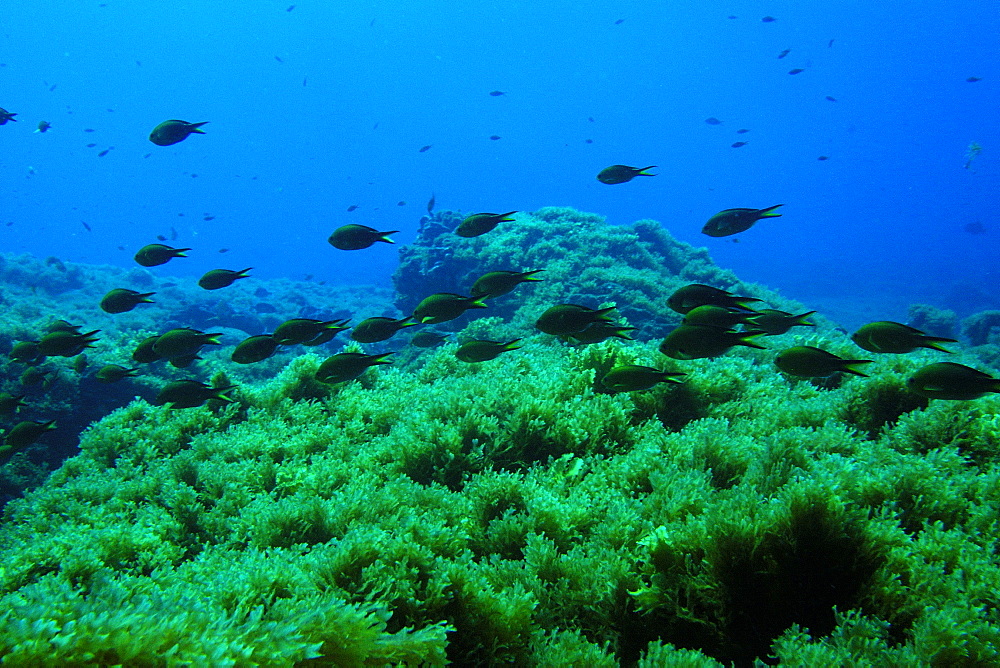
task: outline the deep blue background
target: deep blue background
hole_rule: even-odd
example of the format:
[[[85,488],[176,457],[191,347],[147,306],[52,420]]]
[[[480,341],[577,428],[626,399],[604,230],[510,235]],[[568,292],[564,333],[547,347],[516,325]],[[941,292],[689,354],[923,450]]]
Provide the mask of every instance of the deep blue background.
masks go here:
[[[996,214],[1000,179],[999,10],[994,2],[955,0],[949,3],[857,2],[673,2],[616,4],[562,0],[484,3],[399,0],[373,8],[315,0],[242,2],[204,0],[172,3],[110,2],[5,2],[0,31],[0,106],[17,113],[19,122],[0,127],[0,249],[80,261],[129,265],[136,248],[176,229],[176,244],[195,247],[189,260],[171,263],[168,272],[197,275],[210,268],[255,268],[254,275],[387,284],[396,260],[395,248],[381,244],[360,254],[334,251],[325,240],[334,228],[349,221],[400,231],[399,242],[411,240],[432,191],[440,208],[495,212],[560,204],[603,214],[615,225],[649,217],[660,221],[678,238],[709,248],[718,263],[812,305],[852,303],[903,320],[907,302],[930,302],[963,310],[1000,305],[996,292],[1000,229]],[[765,221],[733,240],[701,236],[701,224],[719,209],[784,204],[784,217]],[[148,143],[149,130],[167,118],[209,122],[203,135],[166,148]],[[612,163],[659,166],[658,175],[614,187],[597,183],[595,173]],[[973,140],[984,146],[981,156],[966,170],[966,149]],[[986,233],[971,235],[963,226],[980,221]],[[32,132],[40,119],[53,123],[46,134]]]

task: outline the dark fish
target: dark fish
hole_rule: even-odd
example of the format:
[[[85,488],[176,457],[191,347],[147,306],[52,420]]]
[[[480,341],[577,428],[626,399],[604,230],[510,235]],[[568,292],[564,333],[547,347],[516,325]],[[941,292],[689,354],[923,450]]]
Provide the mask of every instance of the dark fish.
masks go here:
[[[433,192],[427,204],[427,211],[428,213],[432,213],[435,203],[435,196]]]
[[[495,141],[501,139],[501,136],[497,135],[492,135],[488,138],[491,140]]]
[[[624,21],[624,19],[619,19],[614,22],[615,25],[621,25]]]
[[[833,44],[835,40],[834,39],[830,39],[828,43],[828,48],[832,47]]]
[[[37,341],[20,341],[13,345],[11,352],[7,356],[14,361],[28,365],[39,363],[44,360],[44,356],[41,352]]]
[[[981,221],[975,221],[966,224],[963,226],[963,230],[968,233],[974,235],[980,235],[986,233],[986,228]]]
[[[91,128],[86,128],[85,127],[84,132],[88,133],[92,133],[95,132],[95,129]]]
[[[260,362],[270,357],[277,351],[279,344],[273,335],[264,334],[250,337],[237,344],[231,355],[231,360],[238,364],[248,364]]]
[[[490,96],[494,96],[495,97],[505,95],[505,91],[494,90],[489,93]]]
[[[178,143],[185,139],[191,134],[206,134],[199,128],[208,122],[191,123],[180,120],[172,119],[159,124],[154,128],[148,139],[153,143],[160,146],[166,146]]]
[[[0,126],[5,125],[8,121],[17,122],[17,118],[13,118],[19,114],[10,112],[0,107]]]
[[[431,148],[432,148],[432,145],[425,145],[420,148],[418,152],[422,152],[421,153],[425,152]]]
[[[600,383],[611,392],[627,392],[648,390],[660,383],[667,382],[681,384],[679,377],[687,375],[685,373],[677,372],[661,371],[651,367],[639,365],[621,365],[613,368],[600,379]]]
[[[686,314],[682,322],[691,325],[708,325],[728,329],[732,329],[739,325],[744,325],[748,324],[753,313],[737,308],[706,304],[694,308]]]
[[[749,129],[741,128],[736,131],[737,134],[744,134],[749,132],[750,131]]]
[[[969,82],[971,82],[969,83],[981,81],[982,79],[981,77],[971,76],[964,81]]]
[[[469,238],[479,236],[493,230],[501,222],[513,222],[514,219],[509,218],[518,211],[511,211],[503,214],[487,213],[479,213],[468,216],[460,223],[455,232],[458,236]]]
[[[447,340],[447,336],[436,332],[425,331],[416,333],[410,338],[410,344],[416,347],[423,348],[429,348],[437,346],[443,343]]]
[[[155,400],[156,404],[165,406],[171,409],[178,409],[199,407],[209,400],[214,400],[229,403],[233,401],[226,393],[233,390],[236,386],[219,387],[215,388],[194,380],[182,380],[169,383],[159,392]]]
[[[837,99],[829,95],[824,98],[828,101],[833,102],[837,102]]]
[[[722,121],[714,117],[710,117],[704,120],[705,123],[711,125],[718,125],[722,124]]]
[[[596,309],[574,304],[559,304],[549,308],[538,318],[535,324],[536,328],[545,333],[560,336],[570,335],[583,331],[594,323],[611,322],[611,318],[607,315],[616,307],[608,307]]]
[[[154,292],[142,293],[129,289],[121,288],[110,290],[103,298],[100,303],[100,308],[107,313],[116,314],[130,311],[141,303],[154,303],[149,297],[155,294]]]
[[[766,16],[761,19],[761,21],[766,23],[773,22],[777,19],[771,16]]]
[[[599,343],[613,337],[628,340],[632,340],[628,333],[638,328],[627,326],[620,326],[610,322],[601,320],[593,323],[579,332],[567,335],[562,338],[568,342],[575,345],[581,345]]]
[[[787,73],[791,75],[796,75],[806,70],[803,69],[805,68],[794,68]]]
[[[94,143],[90,143],[85,146],[88,148],[92,148],[96,146],[98,144]]]
[[[90,228],[89,224],[84,221],[81,221],[81,223],[85,229],[89,232],[92,231],[91,226]]]
[[[18,450],[34,443],[46,432],[55,428],[55,419],[44,422],[36,421],[22,421],[10,429],[5,435],[3,444],[0,448],[0,462],[4,461]]]
[[[209,221],[213,220],[217,217],[209,214],[204,214],[203,217],[203,221]]]
[[[384,317],[373,317],[364,319],[353,328],[350,337],[361,343],[373,343],[387,340],[404,328],[418,325],[419,323],[411,322],[411,318],[407,316],[399,319]]]
[[[277,62],[281,63],[285,62],[279,56],[275,55],[274,58]]]
[[[156,354],[153,348],[159,337],[158,335],[153,335],[142,340],[133,351],[132,356],[132,360],[136,362],[146,364],[154,362],[162,358],[160,355]]]
[[[785,333],[795,326],[816,326],[806,319],[817,311],[810,311],[796,315],[783,311],[771,309],[764,309],[748,315],[747,320],[753,328],[765,331],[769,335],[779,335]]]
[[[592,144],[593,142],[593,140],[589,138],[584,140],[586,144]]]
[[[355,224],[349,224],[337,228],[328,239],[328,243],[341,250],[357,250],[367,248],[377,242],[394,243],[388,236],[399,231],[379,231],[367,226]]]
[[[718,357],[737,345],[753,348],[762,349],[764,348],[751,340],[766,333],[758,330],[738,332],[708,325],[692,325],[682,324],[670,332],[659,345],[660,352],[674,359],[685,360]]]
[[[518,338],[505,343],[487,340],[471,340],[461,345],[456,351],[456,357],[460,360],[467,363],[475,363],[487,361],[494,359],[502,353],[518,349],[521,346],[515,345],[523,339]]]
[[[348,329],[346,320],[337,320],[323,321],[314,319],[296,318],[285,321],[275,329],[273,336],[280,345],[293,345],[297,344],[310,345],[318,345],[333,339],[337,334]]]
[[[335,354],[323,362],[316,371],[316,379],[320,382],[327,384],[332,384],[354,380],[364,373],[368,368],[378,365],[391,364],[391,362],[383,359],[395,353],[391,352],[372,355],[350,352]]]
[[[13,415],[21,408],[28,406],[24,399],[26,395],[15,395],[5,392],[0,392],[0,416],[8,417]]]
[[[778,59],[782,59],[786,57],[790,52],[790,49],[786,49],[782,51],[781,51],[777,57]]]
[[[527,272],[504,271],[497,271],[489,272],[479,277],[471,287],[471,294],[482,299],[492,299],[511,292],[516,286],[524,282],[541,281],[542,279],[533,276],[544,270],[532,270]]]
[[[352,212],[358,209],[358,205],[351,205],[345,210],[348,212]]]
[[[161,334],[153,344],[153,351],[158,357],[167,359],[180,358],[196,355],[204,345],[220,345],[217,339],[223,333],[205,333],[195,329],[187,328],[175,328]]]
[[[137,251],[134,257],[135,261],[142,266],[149,267],[161,265],[176,257],[186,257],[185,252],[191,250],[190,248],[175,248],[161,244],[150,244]]]
[[[72,369],[78,374],[82,374],[85,369],[86,369],[88,361],[85,354],[80,354],[73,359]]]
[[[738,141],[731,144],[732,149],[733,148],[739,148],[744,146],[748,144],[748,142],[746,141]]]
[[[110,149],[106,149],[96,154],[99,156],[97,157],[102,157],[106,156],[109,152]]]
[[[735,295],[728,291],[702,284],[695,283],[684,286],[675,291],[667,300],[668,307],[681,314],[686,314],[698,306],[709,304],[733,308],[751,309],[745,304],[763,301],[759,299]]]
[[[597,175],[597,179],[602,183],[607,184],[619,184],[627,182],[640,175],[649,176],[655,176],[655,174],[647,174],[646,170],[657,167],[654,165],[641,168],[637,168],[625,165],[613,165],[604,169]]]
[[[167,237],[161,234],[159,234],[155,237],[160,241],[166,241],[167,239]]]
[[[889,321],[880,321],[862,325],[850,338],[860,347],[865,350],[878,353],[895,353],[899,354],[912,352],[918,348],[928,348],[939,351],[949,353],[953,352],[941,346],[940,343],[956,343],[956,339],[927,335],[920,330],[900,323]]]
[[[702,233],[714,237],[722,237],[743,232],[751,227],[759,220],[764,218],[779,217],[783,215],[774,211],[783,205],[779,204],[762,209],[738,208],[724,210],[711,217],[702,228]]]
[[[290,12],[294,10],[296,6],[297,5],[290,5],[286,10],[286,12]]]
[[[423,324],[435,324],[456,319],[470,309],[487,308],[486,304],[479,298],[473,296],[469,297],[453,293],[435,293],[423,299],[414,310],[412,318]]]
[[[84,333],[59,330],[51,332],[42,337],[38,343],[38,350],[42,355],[49,356],[73,357],[82,353],[85,349],[94,347],[93,345],[98,339],[94,335],[101,330],[94,330]]]
[[[138,368],[128,368],[115,364],[106,364],[95,373],[95,378],[100,382],[108,384],[118,382],[128,377],[136,377]]]
[[[812,346],[795,346],[779,353],[775,358],[775,365],[783,372],[790,375],[801,377],[828,377],[838,373],[848,373],[864,377],[869,377],[854,367],[864,364],[871,364],[873,360],[853,359],[846,359]]]
[[[247,273],[253,268],[245,268],[247,269],[237,271],[222,269],[211,270],[205,273],[198,281],[198,285],[206,290],[215,290],[227,287],[233,284],[236,280],[240,279],[249,278]]]
[[[923,367],[907,380],[907,387],[912,391],[927,398],[951,400],[970,400],[982,397],[986,394],[1000,392],[1000,380],[973,368],[959,364],[947,362],[940,362]]]
[[[229,252],[230,249],[228,248],[221,248],[216,252],[221,253],[225,253]]]
[[[402,200],[397,202],[397,206],[406,206],[407,202]]]
[[[592,117],[588,117],[588,121],[593,123],[596,120]]]
[[[44,121],[40,121],[35,132],[40,133],[44,133],[53,126],[49,122],[42,120]]]
[[[829,160],[829,156],[823,155],[819,156],[817,158],[818,161],[824,161]]]
[[[302,83],[303,87],[306,87],[307,85],[307,77],[304,77]]]

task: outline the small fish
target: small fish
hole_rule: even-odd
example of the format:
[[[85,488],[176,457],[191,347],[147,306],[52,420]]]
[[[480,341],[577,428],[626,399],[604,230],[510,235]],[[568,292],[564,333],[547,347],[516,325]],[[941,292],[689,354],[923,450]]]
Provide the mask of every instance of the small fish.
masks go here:
[[[49,356],[75,357],[88,348],[94,348],[93,344],[98,340],[94,335],[101,330],[93,330],[85,333],[59,330],[51,332],[42,337],[38,343],[38,350],[42,355]]]
[[[120,288],[110,290],[101,300],[100,308],[107,313],[114,314],[127,312],[132,310],[141,303],[154,303],[149,297],[155,294],[154,292],[142,293],[130,289]]]
[[[971,76],[964,81],[971,83],[981,81],[982,79],[981,77]]]
[[[95,129],[91,128],[86,128],[85,127],[84,132],[88,133],[92,133],[95,132]]]
[[[286,10],[286,12],[290,12],[294,10],[296,6],[297,5],[290,5]]]
[[[416,347],[423,348],[429,348],[437,346],[447,341],[447,336],[441,333],[425,331],[416,333],[410,338],[410,344]]]
[[[49,122],[42,120],[44,121],[40,121],[35,132],[38,133],[44,133],[48,131],[52,127]]]
[[[665,382],[679,384],[683,382],[678,378],[687,374],[679,372],[662,371],[651,367],[639,365],[621,365],[613,368],[600,379],[600,384],[613,393],[622,392],[645,391]]]
[[[217,339],[222,336],[222,333],[206,333],[199,330],[188,328],[174,328],[160,335],[152,345],[152,351],[160,358],[166,359],[181,358],[196,355],[204,345],[220,345]]]
[[[432,145],[425,145],[420,148],[418,152],[422,153],[428,151],[431,147],[432,149]]]
[[[307,77],[304,77],[302,83],[303,87],[306,87],[307,85]]]
[[[274,58],[277,62],[281,63],[285,62],[279,56],[275,55]]]
[[[16,413],[21,408],[28,406],[24,399],[26,395],[15,395],[5,392],[0,392],[0,416],[10,417]]]
[[[817,158],[818,161],[825,161],[829,160],[829,156],[823,155],[819,156]]]
[[[411,317],[407,316],[399,319],[387,317],[373,317],[364,319],[353,328],[350,337],[361,343],[373,343],[387,340],[406,327],[416,326],[420,323],[411,322]]]
[[[487,308],[486,304],[479,298],[472,296],[468,297],[453,293],[435,293],[423,299],[414,310],[412,318],[423,324],[437,324],[458,318],[468,310],[472,309]]]
[[[475,340],[469,341],[461,345],[456,351],[456,357],[460,360],[467,363],[475,363],[493,360],[502,353],[518,349],[521,346],[515,345],[523,339],[518,338],[505,343],[487,340]]]
[[[683,324],[698,325],[708,325],[728,329],[732,329],[739,325],[744,325],[748,324],[753,313],[742,309],[706,304],[694,308],[686,314],[683,320]]]
[[[13,345],[11,352],[7,355],[13,361],[29,365],[39,363],[44,360],[44,356],[41,352],[37,341],[20,341]]]
[[[35,443],[45,432],[55,429],[55,420],[43,421],[22,421],[10,429],[4,437],[3,444],[0,448],[0,462],[4,461],[17,451]]]
[[[604,169],[597,175],[597,179],[602,183],[607,184],[619,184],[627,182],[640,175],[647,176],[655,176],[655,174],[650,174],[646,173],[648,169],[656,168],[656,164],[642,168],[637,168],[625,165],[613,165]]]
[[[348,212],[352,212],[358,209],[360,205],[351,205],[347,207],[346,211]]]
[[[907,380],[907,387],[912,391],[926,398],[950,400],[970,400],[979,398],[989,393],[1000,393],[1000,380],[968,366],[949,362],[940,362],[923,367]]]
[[[747,319],[750,325],[755,329],[763,330],[769,335],[779,335],[785,333],[795,326],[816,326],[806,319],[817,311],[810,311],[796,315],[783,311],[771,309],[763,309],[749,315]]]
[[[758,221],[764,218],[779,217],[783,215],[774,211],[784,205],[778,204],[763,209],[737,208],[724,210],[711,217],[702,228],[702,233],[713,237],[724,237],[745,231],[751,227]]]
[[[93,231],[92,230],[90,226],[87,222],[83,221],[81,221],[81,223],[85,229],[89,232]]]
[[[610,338],[619,338],[625,340],[632,340],[629,332],[637,330],[635,327],[617,325],[612,322],[602,320],[591,324],[581,331],[561,337],[572,345],[584,345],[598,343],[602,342]]]
[[[186,257],[185,252],[191,250],[190,248],[175,248],[161,244],[150,244],[143,247],[137,251],[134,257],[135,261],[142,266],[147,267],[158,266],[164,264],[174,258],[179,257]]]
[[[745,128],[741,128],[736,131],[737,134],[744,134],[749,132],[750,130]]]
[[[85,354],[80,354],[73,359],[72,369],[78,374],[82,374],[86,368],[88,363],[87,358]]]
[[[395,353],[391,352],[372,355],[350,352],[335,354],[323,362],[316,371],[316,379],[320,382],[327,384],[332,384],[351,381],[363,374],[369,367],[392,363],[384,358]]]
[[[832,102],[837,102],[837,99],[831,96],[827,95],[826,97],[825,95],[825,100]]]
[[[723,121],[722,121],[717,118],[713,117],[710,117],[704,120],[705,123],[711,125],[718,125],[722,124]]]
[[[602,322],[611,323],[611,318],[607,315],[616,308],[614,306],[596,309],[574,304],[559,304],[549,308],[536,320],[535,327],[545,333],[560,336],[572,335],[583,331],[593,324]]]
[[[778,59],[782,59],[786,57],[790,52],[790,49],[785,49],[779,53],[777,57]]]
[[[265,334],[252,336],[240,342],[234,349],[231,355],[231,360],[238,364],[250,364],[259,362],[269,358],[277,351],[279,344],[273,335]]]
[[[226,403],[234,401],[226,393],[236,388],[232,385],[224,387],[211,387],[201,382],[193,380],[181,380],[169,383],[159,392],[155,400],[156,404],[165,406],[171,409],[178,409],[199,407],[210,400],[220,401]]]
[[[505,95],[505,91],[495,90],[489,93],[490,96],[492,96],[496,97]]]
[[[477,213],[466,217],[459,225],[454,232],[459,236],[467,238],[476,237],[491,231],[501,222],[513,222],[514,219],[509,218],[518,211],[511,211],[503,214],[487,213]]]
[[[584,140],[586,144],[592,144],[593,142],[593,140],[589,138]]]
[[[746,141],[738,141],[731,144],[731,148],[739,148],[744,146],[748,144],[748,142]]]
[[[377,242],[394,243],[388,236],[399,231],[380,231],[367,226],[355,224],[349,224],[336,228],[327,241],[333,246],[341,250],[358,250],[370,247]]]
[[[693,325],[681,324],[666,336],[659,346],[660,352],[673,359],[684,360],[718,357],[738,345],[753,348],[762,349],[764,348],[751,340],[766,333],[759,330],[737,332],[708,325]]]
[[[205,221],[209,221],[213,220],[217,217],[216,216],[208,214],[203,214],[203,216],[202,220]]]
[[[828,42],[828,48],[831,48],[835,40],[836,39],[830,39]]]
[[[198,285],[206,290],[215,290],[227,287],[233,284],[236,280],[240,279],[249,278],[247,273],[253,268],[245,268],[247,269],[237,271],[222,269],[211,270],[205,273],[198,281]]]
[[[154,352],[153,348],[159,337],[158,334],[144,338],[134,349],[131,357],[133,361],[144,364],[149,364],[163,358]]]
[[[501,136],[497,135],[492,135],[488,138],[491,140],[495,141],[501,139]]]
[[[435,196],[433,192],[427,204],[426,208],[428,213],[432,213],[435,205]]]
[[[761,19],[761,21],[766,23],[773,22],[777,19],[771,16],[766,16]]]
[[[229,252],[230,249],[228,248],[221,248],[216,252],[221,253],[225,253]]]
[[[166,146],[178,143],[185,139],[191,134],[206,134],[199,128],[209,122],[190,123],[180,120],[173,119],[162,122],[154,128],[148,139],[153,143],[160,146]]]
[[[788,74],[792,75],[796,75],[800,73],[805,71],[804,68],[794,68],[789,71]]]
[[[626,19],[619,19],[614,22],[615,25],[621,25],[624,21]]]
[[[479,277],[472,286],[470,291],[473,296],[485,299],[495,298],[511,292],[516,286],[524,282],[542,281],[533,275],[544,270],[532,270],[523,272],[507,271],[497,271],[489,272]]]
[[[855,368],[860,365],[873,363],[873,360],[855,359],[846,359],[812,346],[796,346],[782,351],[775,358],[775,365],[783,372],[790,375],[801,377],[828,377],[838,373],[847,373],[864,377],[869,377]]]
[[[92,148],[96,146],[98,144],[94,143],[90,143],[85,146],[88,148]]]
[[[667,300],[668,307],[681,314],[686,314],[698,306],[709,304],[731,308],[739,308],[752,311],[746,304],[763,301],[757,298],[738,296],[728,291],[702,284],[695,283],[684,286],[675,291]]]
[[[870,352],[903,354],[911,352],[919,348],[927,348],[948,353],[954,352],[941,346],[940,343],[957,343],[955,339],[928,335],[918,329],[897,322],[887,321],[880,321],[862,325],[850,338],[861,348]]]
[[[106,156],[109,152],[110,149],[106,149],[96,154],[99,156],[97,157],[102,157]]]
[[[275,329],[273,336],[280,345],[290,345],[299,344],[313,346],[328,342],[341,332],[347,330],[347,320],[336,320],[324,321],[312,319],[296,318],[284,322]]]
[[[136,377],[138,370],[137,368],[128,368],[115,364],[106,364],[95,373],[95,378],[100,382],[109,384],[118,382],[128,377]]]
[[[403,200],[401,200],[397,202],[397,206],[401,207],[407,205],[407,202]]]
[[[976,221],[965,224],[962,229],[968,234],[977,235],[985,234],[987,230],[984,224],[980,221]]]

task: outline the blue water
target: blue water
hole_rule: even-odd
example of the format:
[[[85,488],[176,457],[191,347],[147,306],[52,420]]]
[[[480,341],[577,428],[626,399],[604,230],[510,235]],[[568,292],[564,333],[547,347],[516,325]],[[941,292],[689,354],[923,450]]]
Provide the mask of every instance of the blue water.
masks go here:
[[[361,254],[338,252],[325,242],[331,230],[349,221],[399,231],[398,242],[411,241],[432,192],[440,209],[499,212],[562,204],[602,214],[614,225],[655,218],[682,240],[708,247],[718,263],[803,301],[870,302],[874,309],[921,301],[966,311],[996,306],[999,223],[995,214],[1000,182],[999,12],[995,3],[965,0],[916,6],[900,2],[695,2],[611,3],[559,1],[460,3],[402,0],[366,7],[361,3],[249,1],[156,2],[6,2],[0,27],[0,105],[19,116],[0,129],[0,250],[131,267],[134,250],[164,234],[171,244],[193,247],[189,260],[170,264],[170,273],[198,275],[208,269],[254,267],[255,276],[389,284],[397,249],[382,243]],[[785,213],[732,238],[710,239],[699,232],[706,219],[723,208],[782,204]],[[168,118],[208,122],[204,134],[166,148],[146,140],[153,126]],[[611,187],[595,181],[598,170],[615,163],[657,167],[658,176]],[[983,151],[967,168],[966,150],[975,141]],[[53,125],[46,134],[32,132],[42,119]],[[978,221],[982,234],[964,228]]]

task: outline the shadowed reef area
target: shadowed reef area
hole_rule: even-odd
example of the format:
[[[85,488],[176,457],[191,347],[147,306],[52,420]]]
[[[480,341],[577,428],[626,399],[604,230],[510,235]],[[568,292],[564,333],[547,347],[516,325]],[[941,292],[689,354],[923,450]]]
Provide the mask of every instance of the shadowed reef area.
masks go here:
[[[657,352],[658,340],[680,320],[665,300],[679,286],[698,281],[763,300],[769,307],[802,313],[805,307],[715,266],[705,251],[678,242],[652,220],[614,228],[596,216],[554,207],[524,215],[479,238],[461,239],[450,233],[462,217],[446,212],[424,221],[416,244],[402,248],[394,292],[275,281],[240,281],[220,295],[199,292],[192,279],[160,278],[160,273],[3,256],[0,266],[3,350],[37,336],[54,316],[102,331],[88,359],[125,364],[138,340],[176,325],[226,332],[223,344],[187,370],[156,363],[122,385],[98,385],[68,359],[48,359],[49,378],[28,393],[30,419],[57,419],[59,428],[0,467],[0,484],[10,491],[0,528],[0,654],[11,665],[71,664],[328,665],[751,666],[756,659],[771,665],[995,665],[1000,659],[996,522],[1000,508],[1000,394],[971,401],[929,401],[906,390],[905,379],[921,366],[946,359],[986,370],[997,357],[993,316],[980,314],[954,355],[933,351],[873,357],[864,377],[839,376],[815,382],[783,375],[772,365],[776,350],[810,344],[850,358],[860,354],[846,334],[819,314],[816,326],[762,339],[765,350],[736,349],[718,358],[676,361]],[[321,361],[343,347],[344,335],[320,349],[288,348],[256,366],[231,364],[232,344],[293,317],[341,318],[407,314],[427,293],[467,292],[478,274],[495,269],[542,270],[541,278],[435,329],[450,339],[431,350],[405,346],[409,330],[384,343],[347,347],[364,352],[398,351],[394,364],[370,369],[358,381],[329,387],[314,379]],[[541,311],[558,302],[616,306],[636,338],[574,347],[532,328]],[[237,386],[231,402],[175,411],[149,403],[163,383],[181,376]],[[611,395],[594,383],[609,367],[626,362],[685,372],[684,384]],[[458,343],[468,338],[517,339],[524,347],[487,362],[466,365],[454,356]],[[115,286],[157,292],[156,303],[113,317],[96,310],[101,295]],[[927,332],[960,327],[947,312],[921,306],[911,312]],[[5,360],[0,391],[14,391],[23,367]]]

